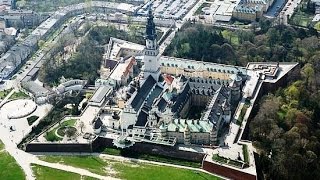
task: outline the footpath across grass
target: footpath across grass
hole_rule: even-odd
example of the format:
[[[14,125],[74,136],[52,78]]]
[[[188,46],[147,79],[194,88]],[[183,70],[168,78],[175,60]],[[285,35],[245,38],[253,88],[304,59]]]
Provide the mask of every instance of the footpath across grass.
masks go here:
[[[32,169],[37,180],[96,180],[95,178],[84,176],[82,176],[78,174],[70,172],[60,170],[42,166],[38,165],[32,164]]]
[[[119,162],[111,160],[104,160],[100,158],[92,156],[44,156],[39,159],[41,159],[48,162],[65,164],[71,166],[84,169],[94,173],[107,176],[111,176],[122,179],[133,180],[148,180],[152,177],[153,180],[159,180],[171,178],[169,179],[172,180],[189,179],[196,180],[208,180],[206,179],[215,180],[220,178],[208,174],[196,171],[165,166],[161,166],[150,164],[131,162]],[[108,171],[105,170],[108,169]]]
[[[76,167],[80,168],[85,169],[93,173],[101,175],[107,175],[106,171],[105,173],[105,167],[109,164],[97,157],[91,156],[41,156],[40,158],[41,160],[53,163],[59,163]]]
[[[4,145],[0,140],[0,179],[3,180],[24,180],[25,178],[24,172],[23,171],[20,166],[16,163],[15,159],[7,152],[4,149]]]

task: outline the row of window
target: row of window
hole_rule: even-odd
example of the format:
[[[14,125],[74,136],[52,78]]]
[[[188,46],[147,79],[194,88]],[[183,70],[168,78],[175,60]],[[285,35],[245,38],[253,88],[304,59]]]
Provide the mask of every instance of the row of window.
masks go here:
[[[156,56],[156,52],[152,51],[145,51],[145,55],[149,55]]]
[[[218,70],[214,68],[207,68],[207,71],[218,72],[228,73],[231,74],[229,73],[234,74],[235,72],[233,70],[229,71],[230,70],[226,70],[228,71],[219,69]],[[168,67],[178,67],[178,65],[176,64],[171,64],[171,66],[168,62],[166,65]],[[194,66],[188,66],[189,69],[194,69]],[[165,66],[164,62],[163,64],[162,62],[162,66]]]

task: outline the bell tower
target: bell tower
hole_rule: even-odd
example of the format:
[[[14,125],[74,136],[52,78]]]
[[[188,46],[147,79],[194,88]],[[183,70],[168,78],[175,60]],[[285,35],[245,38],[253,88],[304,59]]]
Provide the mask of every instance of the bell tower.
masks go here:
[[[145,38],[146,42],[146,46],[144,52],[144,56],[142,69],[143,75],[145,79],[150,75],[158,82],[161,71],[160,70],[160,64],[159,59],[160,61],[159,47],[157,43],[157,36],[155,26],[155,24],[153,20],[152,6],[151,2],[149,5],[148,18],[147,17],[146,31]]]

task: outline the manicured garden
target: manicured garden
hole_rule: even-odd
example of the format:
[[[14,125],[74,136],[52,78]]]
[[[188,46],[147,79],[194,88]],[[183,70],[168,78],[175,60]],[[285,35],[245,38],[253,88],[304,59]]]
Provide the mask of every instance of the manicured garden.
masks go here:
[[[242,108],[239,116],[236,123],[237,125],[241,126],[243,120],[249,106],[245,104],[244,104]]]
[[[82,176],[78,174],[70,172],[60,170],[42,166],[38,165],[32,164],[32,168],[37,180],[81,180],[95,180],[95,178],[84,176]]]
[[[195,180],[216,179],[220,178],[211,175],[196,171],[189,170],[176,168],[165,166],[160,166],[156,165],[139,163],[125,162],[123,163],[115,161],[105,161],[100,158],[91,156],[47,156],[40,159],[54,163],[60,163],[76,167],[85,169],[97,174],[104,175],[112,176],[123,179],[132,180],[139,180],[150,179],[151,176],[153,180],[154,179],[168,179],[169,176],[171,180],[190,179]],[[106,167],[112,169],[108,171],[104,171]],[[109,173],[113,171],[113,173]]]
[[[7,152],[4,149],[4,145],[0,140],[0,179],[7,180],[21,180],[25,179],[25,176],[23,171],[20,166],[16,163],[15,159]]]
[[[46,132],[45,137],[47,141],[51,141],[51,142],[55,141],[59,141],[63,139],[62,137],[66,134],[70,136],[74,135],[76,132],[76,128],[72,126],[74,126],[77,120],[75,119],[71,119],[63,122],[58,126],[50,131]],[[70,131],[72,132],[67,132]],[[58,134],[59,136],[56,135]]]
[[[204,12],[201,10],[205,7],[209,7],[212,5],[209,3],[204,3],[196,10],[195,15],[204,15]]]
[[[240,168],[242,168],[243,163],[242,162],[229,159],[222,157],[217,154],[213,154],[212,160],[218,162],[225,164],[226,164]]]
[[[249,164],[249,156],[248,147],[245,143],[243,146],[243,151],[244,161],[245,163]]]

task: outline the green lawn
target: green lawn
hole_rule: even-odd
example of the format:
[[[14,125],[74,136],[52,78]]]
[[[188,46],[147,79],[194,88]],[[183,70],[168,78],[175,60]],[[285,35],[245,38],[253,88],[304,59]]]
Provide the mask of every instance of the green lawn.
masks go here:
[[[13,89],[10,89],[6,90],[0,91],[0,99],[4,99],[12,90]]]
[[[196,10],[195,15],[204,15],[204,12],[201,10],[205,7],[209,7],[212,5],[209,3],[204,3]]]
[[[9,99],[22,99],[29,98],[29,96],[23,92],[19,91],[20,92],[15,92],[11,95]]]
[[[242,108],[239,116],[236,123],[237,123],[237,125],[241,126],[243,119],[246,113],[249,106],[245,104],[244,106],[243,104],[243,108]]]
[[[7,180],[21,180],[25,179],[25,176],[23,171],[19,165],[18,165],[13,157],[9,155],[9,153],[3,150],[4,148],[4,146],[2,142],[0,141],[0,179]],[[1,151],[2,150],[4,151]]]
[[[74,126],[77,120],[78,119],[72,119],[65,121],[61,123],[60,127],[70,126]]]
[[[241,168],[243,163],[238,161],[233,160],[224,158],[225,157],[221,157],[217,154],[213,154],[213,155],[212,159],[217,162],[219,162],[225,164],[231,165],[236,167]]]
[[[118,172],[117,176],[122,179],[133,180],[149,180],[151,176],[153,180],[162,180],[166,179],[175,180],[215,180],[220,178],[211,175],[196,171],[181,169],[165,166],[161,166],[142,164],[117,163],[113,164],[113,168]]]
[[[85,176],[81,177],[81,175],[74,173],[51,168],[38,165],[32,164],[32,168],[36,177],[37,180],[95,180],[95,178]]]
[[[0,140],[0,152],[3,148],[4,150],[4,145]]]
[[[248,147],[245,143],[243,146],[243,151],[244,161],[245,163],[249,164],[249,156]]]
[[[104,169],[108,164],[108,163],[97,157],[91,156],[43,156],[39,159],[49,162],[56,163],[60,163],[76,167],[86,169],[94,173],[102,175],[107,175],[107,171],[106,173]]]
[[[195,180],[210,179],[214,180],[219,178],[200,172],[182,169],[164,166],[160,166],[148,164],[126,162],[122,163],[114,161],[110,161],[106,162],[101,159],[97,157],[89,156],[47,156],[45,157],[41,157],[42,160],[55,163],[59,162],[60,163],[80,168],[86,169],[96,174],[114,176],[122,179],[133,180],[149,180],[151,176],[153,180],[157,180],[168,179],[169,176],[171,180],[190,179]],[[105,170],[106,167],[113,169],[117,174],[109,174]]]
[[[228,40],[231,45],[239,45],[239,40],[238,36],[235,32],[228,30],[224,30],[221,32],[224,38]]]
[[[317,22],[314,26],[314,28],[318,31],[320,31],[320,22]]]

